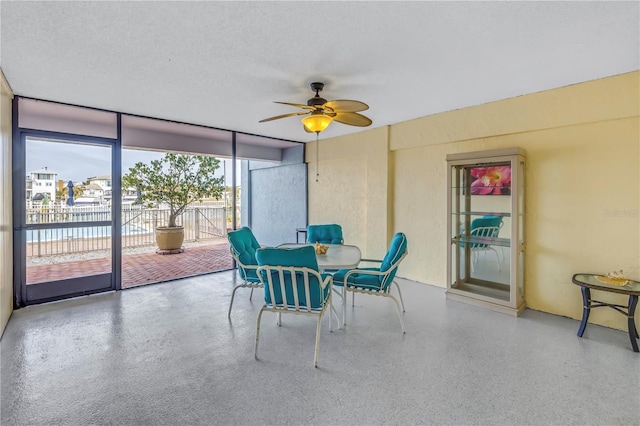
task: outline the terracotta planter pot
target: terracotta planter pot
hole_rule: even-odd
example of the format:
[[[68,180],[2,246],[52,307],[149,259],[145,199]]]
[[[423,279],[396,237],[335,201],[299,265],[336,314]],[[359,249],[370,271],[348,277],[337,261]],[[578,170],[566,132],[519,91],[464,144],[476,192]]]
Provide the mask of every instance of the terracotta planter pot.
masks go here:
[[[176,250],[181,248],[184,240],[184,226],[178,226],[176,227],[156,227],[156,241],[157,245],[160,250]]]

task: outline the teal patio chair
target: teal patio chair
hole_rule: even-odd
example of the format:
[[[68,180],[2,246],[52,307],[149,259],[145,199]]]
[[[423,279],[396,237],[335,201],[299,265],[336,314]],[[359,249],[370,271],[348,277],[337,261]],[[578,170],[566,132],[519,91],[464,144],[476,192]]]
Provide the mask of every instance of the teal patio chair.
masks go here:
[[[344,243],[342,231],[342,227],[337,224],[323,224],[319,225],[308,225],[307,230],[307,242],[313,244],[317,243],[324,244],[342,244]]]
[[[383,260],[362,259],[362,262],[369,262],[380,263],[379,267],[348,269],[344,269],[337,272],[333,275],[333,283],[335,287],[343,287],[342,293],[343,311],[343,319],[342,324],[346,326],[346,308],[347,292],[352,292],[352,297],[357,293],[362,293],[377,296],[381,296],[391,298],[396,304],[401,325],[401,330],[405,333],[404,323],[402,314],[405,310],[400,288],[394,280],[399,265],[408,253],[407,248],[407,239],[405,234],[401,233],[396,233],[391,241],[389,249]],[[400,302],[390,293],[392,283],[397,289],[400,298]]]
[[[236,291],[240,288],[251,288],[250,301],[252,297],[253,289],[263,287],[256,273],[258,267],[258,263],[256,259],[256,250],[261,247],[250,228],[243,227],[235,231],[228,232],[228,240],[230,244],[230,252],[237,265],[239,277],[241,278],[242,282],[234,287],[231,297],[228,313],[228,317],[230,320],[231,311]]]
[[[315,352],[314,357],[314,366],[317,367],[321,326],[321,321],[327,308],[334,314],[340,328],[339,319],[335,310],[331,304],[332,275],[319,273],[315,250],[311,245],[294,249],[278,248],[264,248],[257,250],[256,256],[259,266],[257,273],[264,288],[264,296],[265,304],[261,309],[257,320],[255,354],[255,358],[258,359],[258,347],[262,314],[267,310],[278,314],[277,324],[281,325],[280,318],[281,314],[292,314],[312,316],[317,317]],[[332,331],[331,313],[329,315],[330,331]]]

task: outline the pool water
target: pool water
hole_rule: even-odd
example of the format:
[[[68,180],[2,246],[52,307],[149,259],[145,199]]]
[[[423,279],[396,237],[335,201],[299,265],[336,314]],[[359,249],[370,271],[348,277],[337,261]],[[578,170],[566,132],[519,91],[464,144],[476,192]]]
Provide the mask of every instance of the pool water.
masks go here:
[[[70,239],[95,238],[107,237],[111,235],[111,226],[95,226],[93,227],[78,227],[59,229],[26,230],[26,242],[65,240]],[[122,235],[139,235],[151,233],[152,231],[148,229],[129,224],[122,225]]]

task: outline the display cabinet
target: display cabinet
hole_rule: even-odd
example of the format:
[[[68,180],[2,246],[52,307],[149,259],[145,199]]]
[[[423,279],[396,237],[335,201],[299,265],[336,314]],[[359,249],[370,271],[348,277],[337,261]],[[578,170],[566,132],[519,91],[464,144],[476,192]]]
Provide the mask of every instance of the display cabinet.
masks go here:
[[[452,154],[447,155],[448,179],[448,258],[447,298],[485,307],[497,311],[517,316],[525,309],[524,286],[524,259],[525,251],[524,228],[524,187],[525,153],[520,147],[495,150]]]

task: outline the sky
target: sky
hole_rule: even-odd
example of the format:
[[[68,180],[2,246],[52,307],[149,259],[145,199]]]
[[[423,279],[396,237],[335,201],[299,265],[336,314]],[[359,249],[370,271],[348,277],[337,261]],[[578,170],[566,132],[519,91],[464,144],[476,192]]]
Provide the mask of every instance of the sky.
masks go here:
[[[57,173],[57,179],[61,179],[66,182],[70,180],[76,183],[82,183],[90,177],[102,176],[111,174],[111,149],[108,147],[92,145],[65,143],[28,139],[26,146],[26,171],[27,175],[34,171],[40,170],[46,166],[48,170]],[[165,154],[161,152],[145,151],[140,150],[122,149],[122,170],[125,174],[135,163],[140,162],[148,163],[152,160],[162,158]],[[216,176],[222,176],[224,168],[223,161],[227,163],[226,166],[227,170],[231,171],[231,159],[221,159],[220,169],[216,170]],[[238,166],[237,177],[237,182],[239,182],[240,171]],[[230,175],[226,184],[231,185]]]

